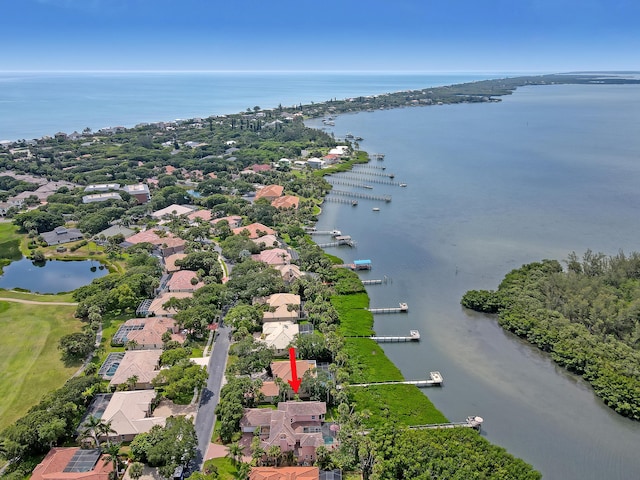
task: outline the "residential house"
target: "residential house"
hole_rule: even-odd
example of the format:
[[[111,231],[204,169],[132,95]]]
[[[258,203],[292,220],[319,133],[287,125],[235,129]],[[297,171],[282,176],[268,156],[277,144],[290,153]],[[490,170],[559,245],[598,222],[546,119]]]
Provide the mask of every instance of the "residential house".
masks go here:
[[[111,428],[115,431],[119,441],[128,442],[132,441],[135,436],[141,433],[149,432],[153,426],[157,425],[164,426],[165,422],[165,417],[152,417],[153,404],[157,394],[154,390],[140,390],[136,391],[123,391],[114,393],[107,407],[101,417],[102,420],[110,423]]]
[[[269,185],[262,188],[256,192],[255,200],[259,199],[264,198],[271,202],[282,195],[285,187],[278,185]]]
[[[107,192],[105,193],[101,193],[86,195],[85,194],[82,198],[83,205],[84,204],[107,201],[112,200],[123,200],[120,194],[116,192]]]
[[[270,306],[269,311],[265,311],[263,314],[263,322],[278,321],[283,321],[287,320],[294,321],[300,317],[301,303],[300,295],[285,293],[277,293],[266,298],[266,303]]]
[[[77,241],[83,239],[83,234],[78,229],[74,228],[68,228],[61,226],[49,232],[45,232],[40,234],[43,239],[49,246],[67,243]]]
[[[302,278],[303,274],[298,266],[294,264],[285,264],[283,265],[272,265],[272,267],[278,270],[281,274],[284,281],[288,284],[292,283],[296,279]]]
[[[190,292],[164,292],[152,300],[147,310],[147,315],[154,316],[164,316],[173,317],[177,312],[176,310],[171,308],[168,309],[163,306],[172,298],[180,299],[185,298],[190,298],[194,295]]]
[[[135,389],[152,389],[151,381],[156,377],[159,372],[160,368],[159,362],[162,350],[128,350],[125,354],[113,376],[109,384],[112,389],[116,389],[119,385],[127,383],[129,378],[136,377]]]
[[[186,241],[180,238],[175,236],[171,233],[163,230],[154,230],[145,230],[129,237],[122,245],[125,247],[142,243],[150,243],[156,247],[161,254],[165,257],[176,253],[182,253],[186,245]]]
[[[253,223],[249,225],[233,228],[232,231],[235,235],[240,235],[246,230],[250,239],[255,239],[260,237],[264,235],[275,235],[276,231],[260,223]]]
[[[246,409],[240,423],[241,428],[244,435],[251,435],[258,432],[262,448],[266,451],[272,446],[278,446],[284,454],[291,451],[300,463],[311,464],[316,460],[316,449],[324,444],[324,439],[322,433],[322,426],[326,412],[326,403],[313,401],[315,402],[279,402],[277,410],[267,409]]]
[[[94,184],[88,185],[84,188],[84,192],[89,194],[107,192],[113,190],[120,190],[120,184],[116,183],[110,184]]]
[[[171,275],[171,277],[167,283],[167,288],[169,292],[193,292],[204,286],[203,282],[199,280],[196,272],[188,270],[178,270]]]
[[[286,385],[289,381],[293,379],[291,368],[291,363],[288,359],[287,361],[273,361],[270,365],[274,380],[265,380],[260,390],[266,402],[273,402],[279,394],[279,388],[274,378],[279,378],[283,380]],[[315,375],[315,370],[317,365],[315,360],[296,360],[296,373],[301,380],[306,372],[309,370],[311,375]],[[301,390],[298,393],[300,397],[309,397],[305,391]]]
[[[274,248],[270,249],[264,250],[258,254],[252,255],[252,259],[257,261],[262,262],[268,265],[285,265],[290,263],[291,259],[291,255],[287,250],[280,248]]]
[[[195,223],[197,219],[200,219],[209,222],[212,218],[212,214],[210,210],[206,210],[202,209],[204,210],[197,210],[192,212],[187,215],[187,218],[193,223]]]
[[[122,190],[128,193],[136,199],[139,204],[147,203],[150,199],[150,192],[148,187],[146,184],[140,183],[141,184],[127,185],[122,186]]]
[[[217,223],[224,220],[227,221],[228,224],[231,229],[234,229],[240,227],[242,223],[242,217],[240,216],[234,215],[232,216],[228,216],[219,218],[212,220],[211,221],[212,225],[216,226]]]
[[[113,225],[95,235],[95,237],[100,237],[104,236],[106,238],[115,237],[113,236],[122,235],[125,239],[130,237],[136,233],[135,231],[129,228],[125,227],[121,225]]]
[[[324,168],[325,164],[324,160],[314,157],[311,158],[307,160],[307,165],[313,169],[319,169]]]
[[[174,204],[169,206],[151,213],[151,217],[158,219],[162,218],[165,216],[175,215],[179,216],[186,215],[194,211],[194,208],[182,205]]]
[[[175,264],[176,260],[180,260],[186,258],[187,254],[182,253],[173,254],[168,256],[164,258],[164,263],[166,272],[171,273],[179,270],[182,268]]]
[[[126,345],[129,350],[138,350],[163,349],[163,337],[168,331],[171,339],[180,343],[184,343],[185,335],[181,334],[177,324],[171,317],[147,317],[129,319],[121,325],[113,337],[112,344],[117,345]]]
[[[300,200],[299,197],[291,195],[285,195],[275,199],[271,203],[271,205],[279,209],[298,209]]]
[[[314,467],[307,466],[303,467],[252,467],[249,477],[249,480],[319,480],[319,467]]]
[[[31,480],[110,480],[113,469],[113,463],[106,460],[106,455],[103,455],[100,449],[81,449],[78,447],[53,447],[41,462],[36,466],[31,475]]]
[[[281,243],[278,238],[274,235],[264,235],[258,238],[252,239],[252,241],[263,249],[265,248],[278,247],[282,244]]]
[[[283,321],[279,322],[270,322],[263,324],[262,333],[258,340],[265,343],[267,347],[272,348],[276,356],[286,355],[291,344],[299,332],[299,325],[291,321]]]

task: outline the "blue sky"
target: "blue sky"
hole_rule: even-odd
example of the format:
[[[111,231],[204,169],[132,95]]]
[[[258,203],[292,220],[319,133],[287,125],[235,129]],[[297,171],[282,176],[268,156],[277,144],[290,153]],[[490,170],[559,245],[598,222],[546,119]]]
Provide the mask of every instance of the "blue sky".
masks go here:
[[[466,72],[548,72],[582,70],[640,70],[640,1],[633,0],[248,0],[223,2],[218,0],[0,0],[0,22],[1,70],[250,70],[303,71],[316,70]]]

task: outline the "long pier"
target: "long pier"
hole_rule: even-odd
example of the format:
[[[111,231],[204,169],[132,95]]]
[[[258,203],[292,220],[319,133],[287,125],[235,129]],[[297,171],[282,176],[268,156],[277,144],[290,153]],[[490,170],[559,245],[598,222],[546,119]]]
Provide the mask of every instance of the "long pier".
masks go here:
[[[408,312],[408,303],[400,302],[399,307],[381,308],[364,308],[374,314],[400,313],[404,313]]]
[[[417,430],[424,429],[435,429],[458,428],[472,428],[478,430],[480,430],[484,420],[482,417],[472,415],[472,416],[467,417],[466,421],[462,422],[454,422],[437,424],[433,424],[410,426],[408,428]]]
[[[360,171],[352,170],[351,173],[354,174],[365,175],[374,176],[387,177],[392,179],[396,177],[394,173],[386,173],[374,171]]]
[[[325,198],[324,196],[323,202],[329,202],[345,204],[349,204],[353,206],[357,206],[358,204],[358,200],[352,199],[353,200],[341,198],[331,197],[326,196]]]
[[[364,286],[365,285],[377,285],[389,282],[389,278],[385,275],[384,279],[369,279],[361,280]]]
[[[437,386],[441,386],[443,382],[443,377],[439,372],[435,371],[430,373],[430,379],[426,380],[393,381],[383,382],[374,382],[358,384],[351,384],[347,386],[352,387],[365,387],[381,385],[390,385],[399,384],[410,385],[414,385],[420,388],[425,387]]]
[[[336,185],[349,186],[356,188],[371,189],[373,189],[373,186],[365,184],[354,182],[348,182],[332,179],[332,185]]]
[[[336,236],[334,242],[330,242],[326,243],[318,244],[318,247],[322,248],[342,246],[356,247],[356,242],[352,240],[351,236],[346,235],[344,236]]]
[[[393,180],[388,180],[375,177],[377,178],[366,179],[367,182],[395,186],[399,186],[402,184]],[[344,179],[361,181],[364,179],[344,174],[339,178]],[[333,179],[329,178],[332,182],[338,184],[340,182]],[[356,184],[346,184],[349,186],[356,186]],[[344,182],[340,184],[345,184]]]
[[[360,193],[354,192],[350,192],[338,190],[332,190],[328,193],[343,196],[372,200],[376,200],[388,202],[391,202],[392,197],[388,195],[384,196],[379,196]]]
[[[352,166],[353,170],[385,170],[386,168],[385,166],[368,164],[356,164]]]
[[[420,341],[420,334],[418,330],[410,330],[410,336],[379,336],[353,335],[345,336],[345,338],[364,338],[373,340],[379,343],[394,343],[405,342]]]
[[[311,235],[330,235],[335,237],[338,236],[342,235],[342,232],[339,230],[333,229],[335,230],[325,230],[321,231],[317,230],[310,230],[306,231]]]

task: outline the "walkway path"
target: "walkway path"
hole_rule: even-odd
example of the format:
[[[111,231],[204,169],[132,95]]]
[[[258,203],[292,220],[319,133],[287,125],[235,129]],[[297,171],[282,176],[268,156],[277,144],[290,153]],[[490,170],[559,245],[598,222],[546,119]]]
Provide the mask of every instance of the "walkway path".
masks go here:
[[[30,300],[14,298],[0,297],[0,301],[5,301],[25,304],[42,305],[66,306],[76,306],[79,304],[76,302],[50,302]]]

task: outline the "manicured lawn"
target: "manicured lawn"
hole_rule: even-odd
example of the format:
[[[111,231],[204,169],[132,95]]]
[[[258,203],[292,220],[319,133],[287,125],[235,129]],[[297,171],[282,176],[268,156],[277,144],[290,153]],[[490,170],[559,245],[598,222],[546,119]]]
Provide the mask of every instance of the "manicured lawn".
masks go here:
[[[10,223],[0,223],[0,275],[2,272],[2,267],[7,265],[12,261],[22,259],[22,253],[20,249],[20,243],[23,236],[17,233],[17,226]]]
[[[3,333],[0,337],[0,399],[0,430],[9,425],[34,405],[47,393],[63,385],[68,378],[78,369],[80,365],[66,367],[61,360],[60,353],[57,347],[59,340],[63,335],[81,330],[82,323],[73,317],[75,306],[60,306],[32,305],[0,301],[0,329]],[[52,296],[50,301],[68,301],[66,296]],[[30,300],[35,296],[29,295]]]
[[[224,457],[212,459],[209,462],[214,465],[217,469],[218,474],[218,478],[223,480],[236,478],[234,475],[237,471],[230,458]]]
[[[395,423],[403,425],[420,425],[438,423],[444,423],[448,421],[442,413],[438,411],[426,396],[415,385],[380,385],[368,387],[350,387],[348,391],[350,397],[355,404],[358,411],[369,410],[372,414],[366,424],[371,427],[382,425],[386,423]]]
[[[71,293],[55,294],[40,294],[10,290],[0,289],[0,297],[18,299],[41,302],[60,302],[75,303]]]

